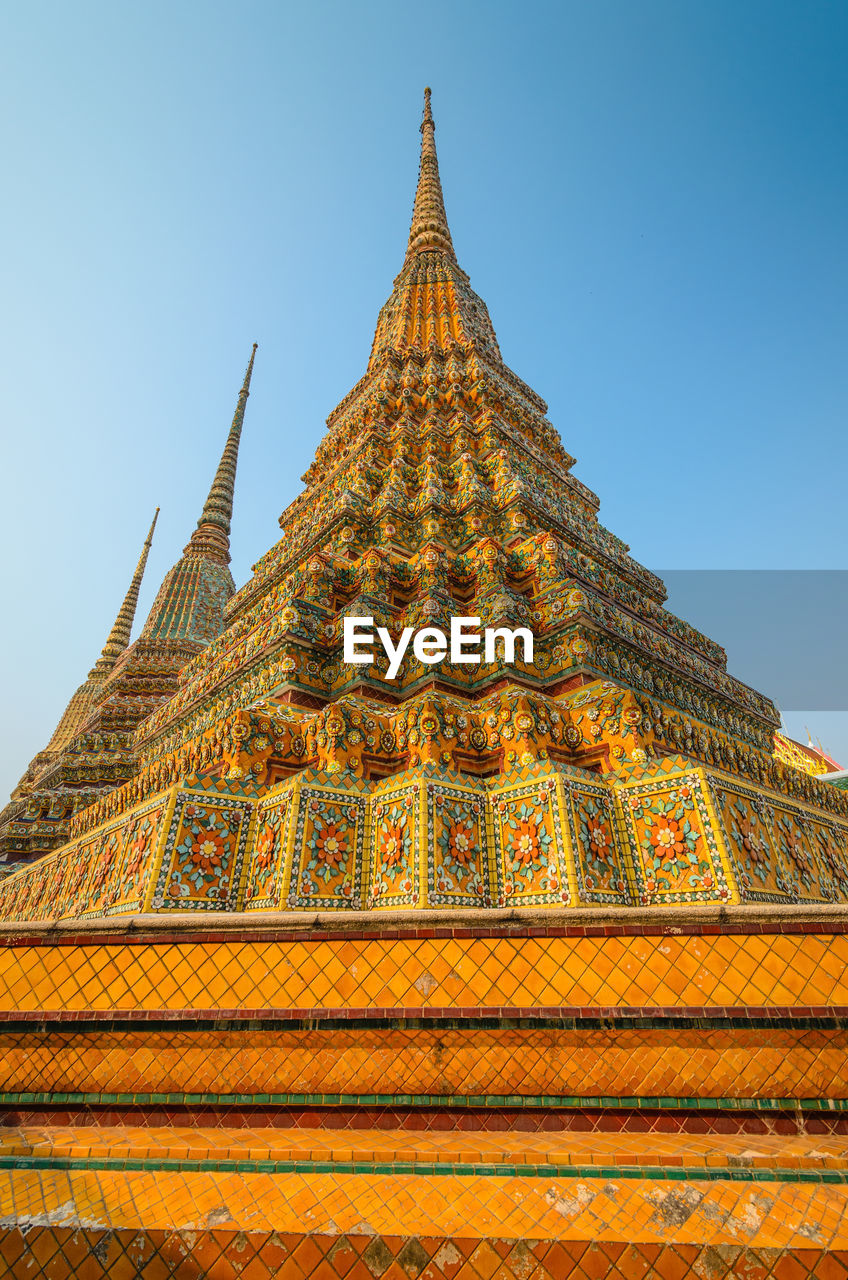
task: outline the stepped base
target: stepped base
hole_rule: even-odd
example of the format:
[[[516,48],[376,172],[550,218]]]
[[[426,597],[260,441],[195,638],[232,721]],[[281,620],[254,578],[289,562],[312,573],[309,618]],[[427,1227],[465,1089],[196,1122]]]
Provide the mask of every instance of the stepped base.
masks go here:
[[[750,1280],[842,1280],[848,1273],[848,921],[840,908],[739,908],[711,915],[690,908],[661,923],[651,915],[588,920],[562,912],[539,921],[473,912],[438,930],[429,918],[275,921],[190,926],[186,920],[107,922],[7,930],[0,963],[0,1277],[146,1278],[416,1280],[717,1280],[729,1273]]]
[[[762,1122],[749,1116],[731,1133],[550,1132],[335,1128],[327,1126],[290,1128],[115,1125],[31,1125],[6,1129],[0,1143],[0,1218],[7,1226],[0,1240],[0,1255],[11,1277],[210,1277],[214,1280],[273,1277],[413,1280],[561,1280],[568,1276],[615,1280],[716,1280],[726,1274],[793,1280],[809,1275],[835,1280],[848,1273],[848,1132],[785,1135],[748,1131]]]

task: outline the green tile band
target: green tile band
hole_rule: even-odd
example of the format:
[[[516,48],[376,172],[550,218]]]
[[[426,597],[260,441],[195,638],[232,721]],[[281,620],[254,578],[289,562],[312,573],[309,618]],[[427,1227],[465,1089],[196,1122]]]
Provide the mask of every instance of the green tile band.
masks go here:
[[[148,1106],[295,1107],[302,1106],[467,1109],[531,1108],[535,1109],[650,1110],[791,1112],[848,1112],[848,1098],[735,1098],[604,1096],[524,1095],[267,1094],[157,1093],[0,1092],[0,1107],[43,1106]]]
[[[218,1160],[162,1158],[0,1156],[0,1169],[31,1170],[88,1170],[113,1171],[314,1174],[318,1173],[438,1176],[564,1178],[702,1182],[709,1181],[848,1184],[848,1170],[726,1166],[631,1166],[569,1165],[412,1161],[389,1162],[369,1161],[226,1159]]]

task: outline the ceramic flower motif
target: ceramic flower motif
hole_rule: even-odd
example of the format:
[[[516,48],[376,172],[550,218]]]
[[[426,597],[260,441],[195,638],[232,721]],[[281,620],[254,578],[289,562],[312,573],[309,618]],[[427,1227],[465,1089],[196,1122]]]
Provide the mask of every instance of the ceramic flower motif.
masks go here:
[[[788,870],[794,895],[811,896],[816,894],[819,888],[817,874],[809,847],[806,840],[793,816],[785,812],[780,812],[775,827],[778,846]]]
[[[412,815],[411,798],[406,796],[393,802],[380,805],[376,824],[377,872],[377,894],[410,894],[413,890],[413,847],[411,827]]]
[[[592,795],[586,794],[581,796],[577,816],[578,835],[583,850],[586,889],[592,892],[609,892],[622,893],[625,887],[623,879],[617,865],[616,850],[610,813],[600,799]]]
[[[755,808],[744,797],[727,795],[723,807],[723,811],[730,840],[734,848],[741,871],[742,885],[746,890],[782,892],[786,889],[772,864],[773,857],[765,827]]]
[[[93,867],[89,888],[89,895],[92,906],[106,907],[113,904],[118,897],[119,889],[117,878],[112,874],[116,866],[119,843],[117,834],[112,833],[105,843]]]
[[[682,786],[674,791],[644,798],[637,824],[641,847],[645,879],[644,892],[650,898],[660,894],[711,890],[715,888],[713,868],[695,813],[695,804],[690,786]]]
[[[190,805],[184,808],[178,842],[175,847],[169,895],[173,897],[219,900],[226,899],[238,838],[241,813]]]
[[[436,846],[438,854],[434,869],[436,890],[439,894],[466,895],[483,898],[484,886],[479,865],[481,849],[480,827],[482,806],[477,799],[469,802],[457,797],[437,796],[436,801]]]
[[[557,892],[560,888],[555,849],[551,858],[554,841],[549,810],[546,802],[543,808],[537,797],[530,797],[502,805],[501,817],[505,870],[504,888],[507,895],[515,893]]]
[[[820,859],[830,878],[830,897],[837,902],[848,893],[848,869],[839,835],[833,828],[817,824],[814,830]]]
[[[308,896],[352,898],[354,888],[357,808],[318,797],[308,801],[307,823],[300,872],[299,893]]]
[[[134,890],[140,878],[144,864],[153,850],[154,836],[161,818],[161,810],[154,815],[145,815],[134,820],[127,829],[124,841],[125,852],[122,874],[122,894],[125,898]]]
[[[268,896],[278,864],[286,813],[290,802],[290,797],[286,796],[283,803],[262,811],[259,818],[255,846],[251,866],[250,881],[246,890],[246,899]]]

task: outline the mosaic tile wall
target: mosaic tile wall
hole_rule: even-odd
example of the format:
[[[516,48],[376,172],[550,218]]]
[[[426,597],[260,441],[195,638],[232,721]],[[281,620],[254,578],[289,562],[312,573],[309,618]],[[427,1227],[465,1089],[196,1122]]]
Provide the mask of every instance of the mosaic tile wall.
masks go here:
[[[331,415],[300,495],[281,517],[283,536],[229,603],[228,537],[237,449],[252,360],[227,445],[197,531],[161,590],[141,643],[126,652],[77,749],[35,761],[0,828],[0,853],[41,858],[0,882],[0,1277],[291,1280],[722,1280],[843,1280],[848,1264],[848,922],[848,803],[843,794],[772,757],[778,713],[769,699],[732,678],[721,647],[663,609],[664,587],[597,518],[599,500],[578,478],[540,398],[503,364],[491,320],[457,262],[444,211],[426,90],[420,174],[407,257],[379,321],[366,375]],[[447,655],[425,673],[408,655],[391,682],[382,659],[367,674],[341,661],[341,619],[353,608],[414,629],[472,613],[486,626],[533,626],[536,654],[464,664]],[[132,673],[149,668],[141,698]]]
[[[50,1176],[20,1170],[2,1181],[0,1213],[36,1219],[31,1230],[10,1232],[0,1242],[0,1255],[10,1276],[142,1277],[146,1280],[204,1275],[216,1280],[284,1278],[425,1280],[596,1280],[704,1280],[739,1274],[750,1280],[842,1279],[848,1269],[844,1186],[714,1181],[703,1186],[679,1179],[581,1178],[385,1174],[224,1172],[54,1171]],[[139,1205],[144,1205],[144,1228],[138,1230]]]
[[[596,777],[569,766],[539,762],[486,782],[430,765],[371,784],[349,775],[306,771],[268,791],[262,798],[214,784],[171,792],[0,882],[0,918],[14,920],[125,915],[144,911],[195,912],[354,909],[683,905],[690,903],[848,902],[848,828],[838,820],[706,770],[655,765],[620,777]]]
[[[241,1276],[517,1278],[714,1277],[835,1277],[848,1243],[848,930],[784,921],[705,927],[681,918],[672,926],[517,928],[511,936],[482,929],[304,933],[186,934],[174,925],[128,939],[88,921],[64,941],[7,933],[0,960],[0,1259],[11,1276]],[[189,830],[195,815],[182,811],[177,829]]]

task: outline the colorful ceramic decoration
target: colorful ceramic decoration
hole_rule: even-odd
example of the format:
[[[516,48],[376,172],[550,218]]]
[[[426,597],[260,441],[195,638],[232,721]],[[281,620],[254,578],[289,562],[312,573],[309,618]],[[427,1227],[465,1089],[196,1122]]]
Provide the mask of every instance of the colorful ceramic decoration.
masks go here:
[[[664,609],[664,587],[598,519],[598,498],[580,481],[540,398],[504,364],[488,311],[458,264],[444,211],[427,90],[419,178],[405,261],[379,318],[366,373],[330,416],[300,493],[281,516],[282,535],[235,592],[227,552],[238,446],[253,365],[251,356],[229,437],[199,523],[133,645],[129,632],[148,545],[105,651],[0,820],[0,1120],[0,1274],[23,1278],[384,1280],[847,1280],[848,1254],[848,794],[818,777],[820,763],[778,738],[774,704],[728,674],[722,647]],[[370,667],[344,662],[344,619],[366,616],[396,644],[406,628],[446,630],[458,616],[501,631],[533,630],[534,658],[498,647],[475,664],[449,652],[431,664],[407,651],[390,678],[385,646]]]

